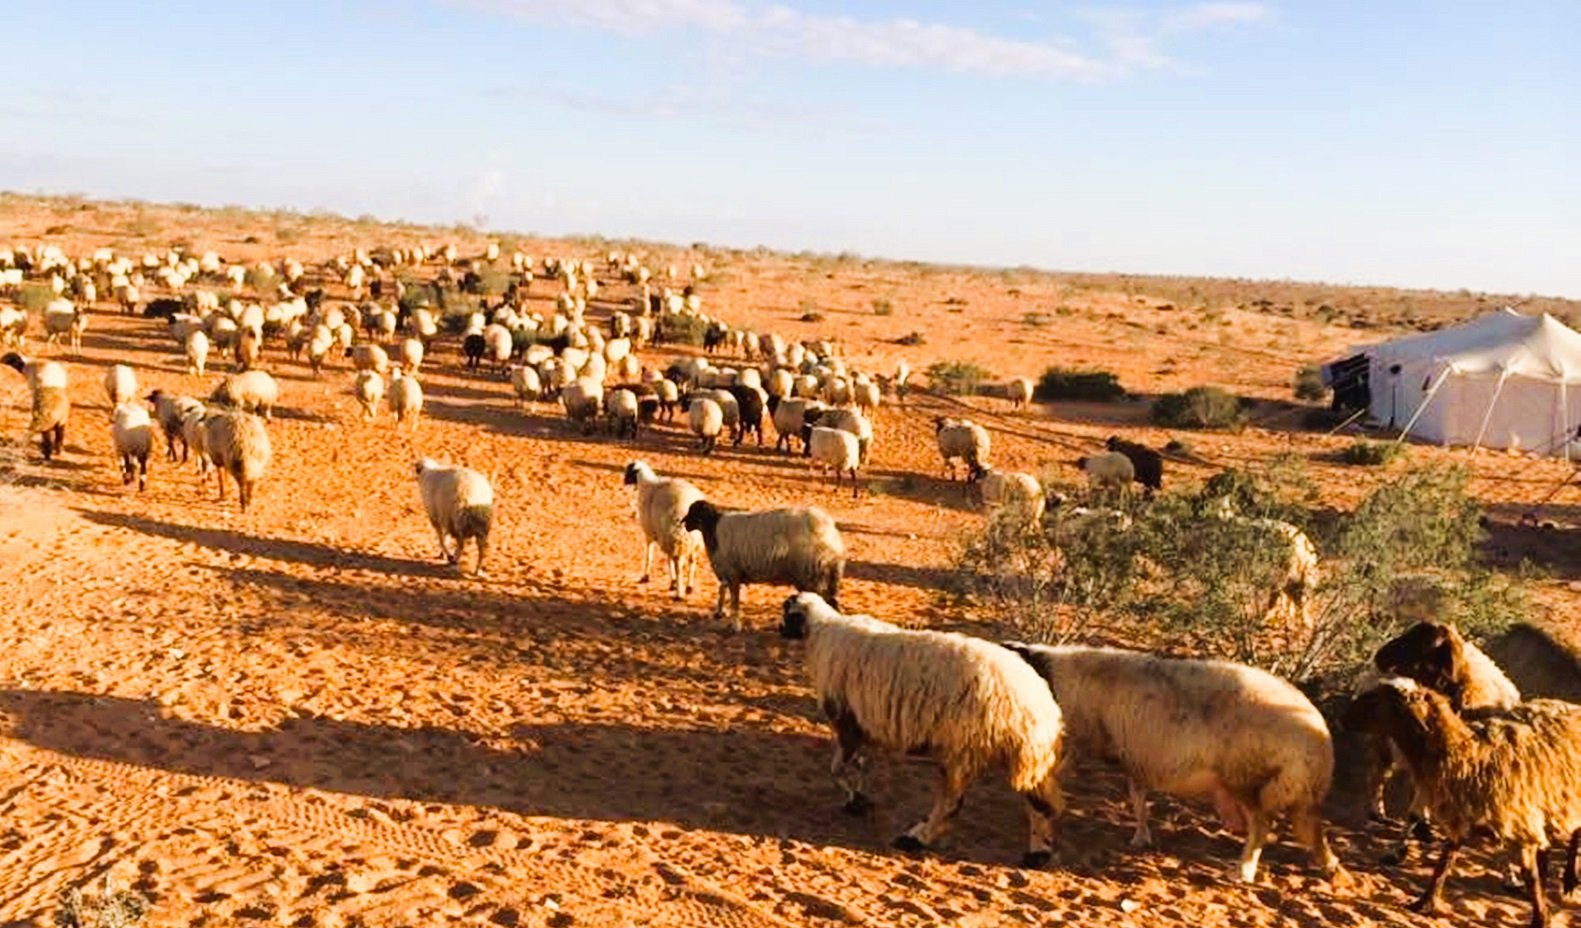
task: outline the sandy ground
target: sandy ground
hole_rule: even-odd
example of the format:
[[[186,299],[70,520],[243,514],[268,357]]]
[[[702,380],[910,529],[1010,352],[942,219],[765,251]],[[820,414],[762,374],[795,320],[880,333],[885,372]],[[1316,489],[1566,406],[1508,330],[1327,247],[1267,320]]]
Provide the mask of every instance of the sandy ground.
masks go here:
[[[932,774],[923,764],[893,764],[875,821],[841,815],[822,723],[803,680],[799,648],[773,633],[781,590],[748,588],[746,633],[730,636],[710,619],[714,580],[677,606],[660,585],[638,586],[642,545],[619,471],[638,456],[732,505],[820,504],[837,516],[851,552],[847,608],[916,625],[970,624],[941,590],[958,536],[980,518],[940,475],[929,418],[955,404],[930,397],[880,413],[870,496],[837,495],[800,462],[751,446],[702,459],[677,428],[659,428],[632,444],[572,434],[551,406],[516,411],[503,380],[463,373],[453,338],[423,368],[428,410],[416,437],[359,418],[343,365],[318,380],[271,347],[265,364],[283,383],[283,410],[270,427],[275,462],[248,515],[199,484],[195,468],[154,460],[147,493],[123,487],[112,459],[102,371],[111,362],[134,364],[144,387],[206,394],[226,366],[190,379],[161,327],[98,307],[81,358],[67,357],[75,406],[63,462],[45,466],[19,440],[26,416],[21,378],[0,369],[0,603],[0,921],[47,925],[59,890],[107,875],[153,899],[150,925],[916,925],[1092,924],[1145,926],[1418,925],[1401,907],[1427,876],[1422,860],[1393,871],[1376,866],[1386,833],[1355,821],[1355,795],[1336,795],[1334,841],[1355,881],[1336,887],[1314,875],[1294,845],[1271,848],[1262,885],[1244,888],[1225,879],[1239,844],[1203,807],[1156,801],[1157,850],[1131,850],[1122,782],[1099,769],[1072,778],[1060,866],[1041,873],[1015,867],[1026,837],[1018,800],[993,776],[980,781],[942,853],[915,859],[888,850],[888,840],[926,809]],[[1292,367],[1374,335],[1226,308],[1213,319],[1117,293],[1043,291],[1060,285],[963,272],[913,273],[889,265],[832,269],[768,256],[725,266],[704,300],[721,316],[795,337],[838,335],[853,359],[976,359],[1006,378],[1056,363],[1105,367],[1142,394],[1212,381],[1264,398],[1287,397]],[[418,453],[468,464],[491,476],[499,499],[488,579],[462,578],[439,562],[409,468]],[[1169,436],[1141,425],[1143,404],[1010,412],[1002,401],[973,398],[1004,467],[1063,467],[1114,430],[1158,444]],[[1336,504],[1353,500],[1385,474],[1337,466],[1330,455],[1350,440],[1282,430],[1195,437],[1198,453],[1218,466],[1299,451]],[[1567,465],[1485,453],[1474,459],[1477,492],[1510,521],[1568,474]],[[1461,924],[1517,924],[1526,911],[1478,856],[1450,887]],[[1557,555],[1542,595],[1559,619],[1571,618],[1575,563]],[[1501,528],[1496,547],[1504,556],[1560,550],[1557,538]],[[1545,514],[1569,524],[1581,495],[1566,489]],[[1029,325],[1027,306],[1067,305],[1070,313]],[[806,300],[826,314],[823,323],[798,323]],[[928,345],[902,349],[893,339],[923,330]],[[872,299],[893,299],[894,316],[874,315]],[[1202,478],[1210,469],[1182,467],[1174,479]],[[345,244],[310,241],[297,254]],[[1446,455],[1417,447],[1415,461]]]

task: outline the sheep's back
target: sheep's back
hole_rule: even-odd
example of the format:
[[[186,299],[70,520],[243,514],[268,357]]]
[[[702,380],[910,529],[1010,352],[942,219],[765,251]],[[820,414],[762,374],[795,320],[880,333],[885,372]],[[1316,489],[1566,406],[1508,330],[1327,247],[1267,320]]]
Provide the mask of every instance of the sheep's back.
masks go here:
[[[1565,838],[1581,827],[1581,706],[1556,700],[1540,699],[1526,702],[1502,714],[1467,720],[1476,748],[1449,751],[1446,765],[1455,787],[1435,791],[1429,800],[1436,817],[1454,834],[1485,827],[1502,840],[1543,844]]]
[[[718,576],[723,580],[747,581],[811,585],[820,579],[818,573],[832,562],[843,559],[844,547],[833,519],[817,509],[783,509],[760,512],[722,514],[717,527],[717,550],[710,552],[710,559]]]
[[[646,538],[659,544],[668,556],[675,557],[693,534],[685,529],[683,521],[692,504],[704,498],[702,492],[687,481],[676,478],[667,478],[652,482],[638,484],[638,510],[639,522]]]
[[[1521,693],[1505,673],[1488,655],[1475,645],[1468,641],[1463,646],[1463,654],[1467,667],[1467,677],[1461,696],[1462,706],[1466,709],[1509,709],[1521,703]]]

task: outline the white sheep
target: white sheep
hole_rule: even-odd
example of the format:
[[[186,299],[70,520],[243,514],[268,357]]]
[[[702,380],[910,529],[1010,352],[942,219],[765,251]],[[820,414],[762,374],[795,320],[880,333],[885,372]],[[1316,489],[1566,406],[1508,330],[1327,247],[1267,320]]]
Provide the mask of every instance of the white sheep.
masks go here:
[[[937,417],[934,419],[937,444],[950,480],[954,480],[956,461],[962,461],[967,469],[967,480],[974,483],[987,470],[991,439],[986,429],[971,420]]]
[[[649,583],[654,550],[658,548],[665,555],[671,588],[677,601],[684,600],[695,583],[695,567],[704,543],[700,533],[686,529],[683,522],[692,504],[704,498],[702,494],[692,483],[680,478],[660,478],[644,460],[630,462],[624,472],[623,484],[635,487],[636,514],[646,540],[643,571],[638,583]]]
[[[640,412],[639,402],[635,393],[627,389],[616,389],[609,394],[606,405],[606,412],[612,431],[617,438],[628,436],[634,441],[638,436]]]
[[[514,365],[510,368],[510,377],[515,399],[515,404],[519,408],[526,402],[535,402],[543,395],[542,382],[537,371],[533,367],[526,364]]]
[[[1295,624],[1309,627],[1312,621],[1311,607],[1322,578],[1317,549],[1309,537],[1294,524],[1272,518],[1244,516],[1236,513],[1228,497],[1223,497],[1209,511],[1217,518],[1235,522],[1272,537],[1286,552],[1284,571],[1271,593],[1264,611],[1264,622],[1287,626]]]
[[[1078,458],[1076,464],[1086,475],[1091,486],[1096,490],[1109,491],[1123,494],[1127,492],[1136,475],[1134,465],[1128,456],[1120,452],[1105,452]]]
[[[782,607],[781,636],[806,640],[805,662],[817,701],[832,725],[835,747],[831,771],[847,795],[846,811],[861,814],[871,807],[861,778],[868,746],[898,754],[927,756],[939,766],[941,779],[930,814],[893,841],[897,848],[914,852],[926,849],[943,837],[974,778],[990,767],[1005,766],[1010,784],[1027,803],[1030,836],[1023,866],[1038,868],[1051,860],[1056,819],[1064,805],[1057,778],[1063,739],[1062,710],[1036,672],[1012,653],[989,642],[957,633],[906,629],[862,615],[842,615],[816,593],[804,592],[789,597]]]
[[[272,418],[272,410],[279,397],[279,388],[275,381],[266,371],[252,370],[231,375],[219,384],[210,396],[210,401],[220,405],[231,406],[243,411],[260,413],[266,420]]]
[[[560,390],[560,400],[569,421],[580,426],[584,434],[591,430],[603,407],[603,388],[601,383],[587,378],[578,378]]]
[[[187,335],[184,345],[184,351],[189,375],[203,377],[210,346],[208,336],[199,328]]]
[[[842,429],[813,426],[810,431],[807,444],[812,458],[821,470],[833,470],[836,492],[839,488],[843,474],[849,473],[851,479],[853,499],[859,495],[858,470],[861,464],[861,448],[856,435]]]
[[[1029,403],[1033,396],[1033,383],[1029,378],[1020,377],[1010,380],[1006,387],[1006,394],[1011,403],[1013,409],[1021,409]]]
[[[725,417],[723,409],[714,398],[699,396],[692,399],[688,406],[688,422],[690,430],[700,438],[700,450],[705,456],[711,454],[716,448],[718,437],[725,427]]]
[[[1020,525],[1035,526],[1040,523],[1046,507],[1046,498],[1041,484],[1035,476],[1026,473],[1002,471],[990,468],[984,474],[978,484],[983,504],[990,514],[991,518],[1011,520]]]
[[[416,461],[415,469],[421,497],[429,520],[438,537],[442,555],[446,561],[464,571],[460,564],[466,540],[474,540],[477,547],[476,575],[483,576],[492,519],[494,495],[487,478],[477,471],[461,466],[440,464],[428,457]],[[448,538],[455,538],[455,552],[450,551]]]
[[[352,390],[363,410],[363,419],[368,420],[376,419],[378,406],[384,396],[385,388],[383,378],[373,370],[362,370],[357,372]]]
[[[1022,656],[1047,682],[1063,711],[1072,751],[1117,760],[1130,782],[1130,797],[1136,820],[1133,847],[1153,843],[1147,819],[1147,791],[1158,790],[1178,796],[1209,796],[1228,824],[1244,823],[1248,834],[1235,873],[1244,882],[1255,882],[1258,863],[1273,817],[1289,813],[1295,833],[1325,874],[1337,875],[1341,869],[1325,838],[1320,807],[1331,785],[1334,763],[1332,739],[1321,713],[1291,684],[1259,669],[1223,661],[1169,659],[1140,652],[1109,648],[1031,645],[1007,641],[1006,646]]]
[[[401,350],[402,365],[414,374],[418,373],[425,354],[424,341],[414,337],[408,337],[402,341]]]
[[[228,473],[237,483],[241,510],[245,513],[252,501],[256,486],[266,473],[272,454],[272,449],[263,420],[245,410],[207,410],[202,419],[204,451],[216,469],[221,502],[225,497],[225,478]]]
[[[424,394],[420,384],[415,377],[405,375],[400,366],[395,366],[392,371],[388,402],[397,428],[403,423],[410,419],[414,435],[417,429],[424,401]]]
[[[106,395],[112,410],[112,418],[115,408],[122,404],[131,402],[136,396],[138,388],[137,378],[131,367],[123,364],[117,364],[110,367],[106,372],[103,384]]]
[[[115,406],[112,416],[112,440],[117,455],[120,459],[123,479],[123,484],[130,484],[136,477],[139,493],[145,489],[148,463],[152,439],[151,419],[147,408],[137,403],[123,402]]]
[[[820,593],[830,604],[837,604],[838,591],[845,564],[845,546],[833,518],[817,507],[772,509],[752,512],[722,510],[704,499],[692,503],[682,523],[687,530],[700,532],[719,586],[714,617],[723,620],[728,595],[733,629],[740,631],[740,588],[747,583],[791,585],[800,591]]]
[[[345,356],[352,358],[354,369],[360,372],[365,371],[372,371],[382,375],[388,371],[389,361],[387,352],[380,346],[376,344],[362,344],[346,348]]]

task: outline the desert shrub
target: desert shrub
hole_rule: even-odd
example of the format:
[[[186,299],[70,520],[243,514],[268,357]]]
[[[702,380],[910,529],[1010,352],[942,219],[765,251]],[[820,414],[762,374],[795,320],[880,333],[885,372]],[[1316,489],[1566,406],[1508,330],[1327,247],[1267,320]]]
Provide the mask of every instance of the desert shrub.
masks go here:
[[[436,304],[440,309],[440,327],[453,334],[460,334],[465,330],[470,317],[479,310],[479,301],[477,297],[452,290],[441,289],[436,292]]]
[[[434,305],[436,301],[432,287],[429,283],[416,280],[405,281],[404,288],[398,301],[401,313],[409,313],[415,309]]]
[[[924,333],[920,331],[913,331],[897,339],[895,343],[906,346],[920,346],[926,344],[926,337]]]
[[[926,372],[932,391],[947,395],[968,395],[976,393],[980,385],[994,377],[991,372],[975,363],[963,361],[939,361],[929,366]]]
[[[255,266],[248,269],[244,278],[246,285],[256,293],[273,293],[277,290],[280,280],[276,274],[266,269],[260,268]]]
[[[130,928],[141,923],[149,908],[149,900],[135,891],[116,889],[107,875],[100,892],[85,894],[78,888],[66,889],[59,895],[53,921],[60,928]]]
[[[1306,365],[1297,370],[1293,384],[1293,392],[1296,399],[1311,402],[1323,401],[1328,396],[1328,389],[1324,386],[1319,368],[1313,365]]]
[[[1340,459],[1347,464],[1359,466],[1384,466],[1403,454],[1404,446],[1396,442],[1376,442],[1364,440],[1358,440],[1340,452]]]
[[[1403,590],[1430,587],[1443,605],[1438,611],[1477,637],[1493,634],[1525,616],[1528,606],[1524,575],[1489,572],[1475,560],[1481,536],[1478,506],[1467,496],[1465,471],[1446,468],[1415,470],[1377,488],[1349,514],[1327,514],[1315,509],[1315,492],[1295,459],[1283,459],[1258,472],[1229,472],[1199,488],[1170,490],[1123,518],[1071,517],[1067,506],[1053,508],[1042,526],[1008,526],[990,521],[966,537],[956,564],[962,585],[1030,639],[1060,642],[1079,638],[1099,620],[1110,637],[1120,631],[1145,648],[1169,640],[1171,650],[1225,656],[1299,680],[1309,680],[1356,666],[1405,623],[1398,608]],[[1270,612],[1273,591],[1285,583],[1291,543],[1269,520],[1288,521],[1307,533],[1320,552],[1322,579],[1305,599],[1302,616],[1278,618]],[[1223,518],[1225,499],[1231,511],[1246,518]]]
[[[810,310],[802,313],[798,320],[802,322],[814,323],[823,321],[825,317],[822,312],[814,310]]]
[[[893,315],[895,310],[892,301],[888,299],[881,298],[873,300],[873,311],[875,315],[887,317]]]
[[[1037,400],[1046,402],[1060,400],[1107,402],[1122,399],[1126,396],[1126,391],[1119,383],[1116,375],[1106,371],[1086,371],[1056,367],[1047,368],[1042,374],[1034,390],[1034,396]]]
[[[41,311],[54,297],[54,293],[47,284],[33,282],[22,284],[17,295],[17,304],[25,310],[36,313]]]
[[[662,330],[662,340],[667,343],[695,346],[703,346],[708,325],[701,316],[682,314],[680,315],[666,315],[661,318],[659,325]]]
[[[1023,315],[1022,320],[1023,324],[1032,327],[1037,328],[1047,325],[1051,320],[1050,314],[1042,312],[1029,312]]]
[[[1185,392],[1163,394],[1154,401],[1150,411],[1150,418],[1156,424],[1173,428],[1204,429],[1238,429],[1245,423],[1241,398],[1221,388],[1210,386],[1192,387]]]

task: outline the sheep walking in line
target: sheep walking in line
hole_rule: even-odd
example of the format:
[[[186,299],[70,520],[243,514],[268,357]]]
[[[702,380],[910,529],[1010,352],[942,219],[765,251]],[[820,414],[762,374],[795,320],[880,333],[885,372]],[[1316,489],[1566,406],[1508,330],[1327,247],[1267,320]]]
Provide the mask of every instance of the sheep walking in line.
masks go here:
[[[191,446],[184,433],[183,423],[188,413],[195,409],[200,412],[204,409],[203,402],[191,397],[167,393],[156,388],[145,399],[153,406],[154,416],[166,438],[167,461],[174,462],[178,460],[175,446],[179,441],[182,445],[180,463],[186,463]]]
[[[384,396],[385,388],[383,378],[377,373],[371,370],[361,370],[356,373],[353,388],[354,395],[362,409],[364,421],[371,421],[377,417],[378,407]]]
[[[1020,655],[1046,680],[1062,710],[1073,756],[1084,753],[1117,761],[1128,778],[1136,825],[1131,844],[1146,847],[1153,840],[1147,817],[1147,791],[1157,790],[1180,796],[1209,796],[1228,824],[1246,826],[1246,841],[1234,874],[1244,882],[1255,882],[1260,856],[1274,817],[1289,814],[1296,834],[1325,874],[1338,877],[1342,870],[1325,837],[1320,807],[1330,788],[1334,764],[1332,740],[1323,716],[1294,685],[1255,668],[1223,661],[1167,659],[1139,652],[1108,648],[1031,645],[1008,641],[1004,646]]]
[[[622,484],[635,487],[636,514],[645,539],[643,571],[638,583],[649,583],[655,547],[664,554],[671,588],[677,601],[684,601],[695,584],[696,565],[704,546],[701,533],[685,528],[684,521],[692,504],[704,498],[702,492],[683,478],[660,478],[646,462],[638,460],[627,465]]]
[[[1473,719],[1457,714],[1449,698],[1408,678],[1389,678],[1356,699],[1344,714],[1345,726],[1380,736],[1398,746],[1418,792],[1446,839],[1427,888],[1411,907],[1422,914],[1442,914],[1442,891],[1462,847],[1476,834],[1488,835],[1502,847],[1517,849],[1532,911],[1530,926],[1544,928],[1549,922],[1544,873],[1548,849],[1555,842],[1566,848],[1562,885],[1567,896],[1577,887],[1576,850],[1581,843],[1581,706],[1556,700],[1534,699],[1514,708]]]
[[[696,397],[691,400],[688,407],[688,423],[691,431],[699,437],[701,453],[706,456],[712,454],[717,445],[718,438],[725,426],[725,416],[722,407],[714,399],[706,397]]]
[[[713,616],[721,621],[726,615],[725,603],[728,595],[733,630],[741,630],[740,589],[746,583],[789,585],[802,592],[816,592],[837,608],[838,591],[845,565],[845,546],[832,517],[816,507],[772,509],[752,512],[726,511],[703,499],[690,505],[682,524],[687,530],[699,532],[720,587]]]
[[[858,438],[850,432],[839,429],[813,426],[808,433],[807,446],[814,461],[820,470],[833,471],[835,491],[839,491],[843,474],[849,474],[852,488],[853,499],[860,495],[860,484],[858,480],[858,469],[861,463],[861,452]]]
[[[464,572],[461,561],[466,542],[473,539],[477,548],[475,576],[486,576],[484,567],[492,521],[494,494],[487,478],[477,471],[461,466],[440,464],[428,457],[416,461],[415,471],[422,500],[429,520],[436,533],[444,559]],[[455,551],[450,551],[449,538],[455,538]]]
[[[116,407],[132,401],[137,395],[138,385],[135,373],[128,365],[117,364],[107,369],[104,381],[104,389],[112,411],[112,419]]]
[[[195,330],[187,335],[184,342],[184,351],[187,362],[187,368],[189,375],[203,377],[210,346],[210,340],[202,330]]]
[[[262,419],[248,412],[228,409],[209,412],[202,420],[204,450],[217,473],[220,502],[225,499],[225,479],[228,474],[236,482],[241,511],[245,513],[251,504],[257,483],[263,478],[271,458],[272,448]]]
[[[279,390],[277,383],[267,372],[260,370],[251,370],[230,375],[215,388],[210,397],[211,403],[261,415],[266,420],[271,419],[273,406],[278,402]]]
[[[392,370],[388,402],[397,428],[410,419],[412,433],[416,433],[424,401],[424,395],[420,383],[413,377],[406,375],[398,364]]]
[[[904,629],[866,616],[841,614],[816,593],[804,592],[789,597],[782,606],[781,636],[806,640],[805,662],[815,694],[834,732],[835,748],[831,772],[846,794],[846,811],[860,815],[872,808],[861,776],[867,748],[930,757],[942,774],[929,815],[894,840],[896,848],[916,852],[933,846],[946,833],[972,782],[987,768],[1004,765],[1011,786],[1027,803],[1030,836],[1023,866],[1037,868],[1053,857],[1056,820],[1064,806],[1057,779],[1063,736],[1062,711],[1037,673],[1013,654],[989,642],[956,633]]]
[[[152,423],[148,410],[143,405],[124,403],[116,406],[112,414],[112,437],[114,446],[121,463],[123,484],[130,484],[135,477],[139,492],[145,491],[147,475],[147,467],[152,441]]]

